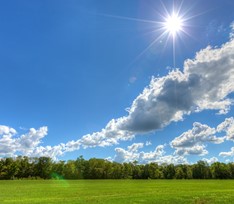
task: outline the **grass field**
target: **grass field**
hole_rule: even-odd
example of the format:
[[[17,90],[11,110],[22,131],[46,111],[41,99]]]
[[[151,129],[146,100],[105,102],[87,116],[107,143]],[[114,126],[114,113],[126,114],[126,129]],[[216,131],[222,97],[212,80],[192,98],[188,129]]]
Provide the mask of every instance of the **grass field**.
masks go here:
[[[167,203],[192,203],[196,204],[217,203],[223,204],[226,203],[230,204],[234,203],[234,180],[83,180],[69,181],[61,180],[57,181],[53,180],[24,180],[20,181],[0,181],[0,203],[17,203],[26,204],[43,203],[48,204],[52,203],[60,204],[69,203],[73,204],[78,203],[96,203],[107,204],[141,203],[145,203],[149,204],[154,203],[158,203],[162,204]]]

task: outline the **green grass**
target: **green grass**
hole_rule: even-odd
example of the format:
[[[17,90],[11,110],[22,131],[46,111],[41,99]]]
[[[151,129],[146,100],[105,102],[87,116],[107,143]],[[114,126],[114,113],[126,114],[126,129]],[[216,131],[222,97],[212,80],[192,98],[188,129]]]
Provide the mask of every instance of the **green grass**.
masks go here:
[[[73,204],[78,203],[122,204],[127,203],[145,203],[150,204],[157,203],[161,204],[172,203],[186,203],[199,204],[218,203],[222,204],[227,203],[229,204],[234,203],[234,180],[86,180],[66,181],[62,180],[58,181],[52,180],[20,180],[18,181],[0,181],[0,203],[34,204],[37,203],[50,204],[69,203]]]

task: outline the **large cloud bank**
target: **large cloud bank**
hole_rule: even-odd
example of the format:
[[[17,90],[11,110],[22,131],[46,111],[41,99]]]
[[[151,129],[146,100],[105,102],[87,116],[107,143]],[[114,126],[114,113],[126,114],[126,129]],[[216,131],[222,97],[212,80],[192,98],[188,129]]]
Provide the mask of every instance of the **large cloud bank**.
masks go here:
[[[224,44],[219,48],[208,47],[198,52],[193,60],[189,59],[184,62],[184,71],[175,70],[162,77],[158,78],[153,77],[148,87],[146,87],[143,91],[133,102],[131,106],[128,110],[128,115],[120,118],[111,120],[104,129],[99,132],[92,133],[84,136],[79,140],[68,143],[67,146],[68,150],[73,148],[94,146],[106,146],[119,143],[118,141],[131,139],[137,134],[143,134],[163,128],[172,122],[175,122],[183,119],[184,115],[205,110],[217,110],[217,114],[224,114],[228,112],[234,100],[229,97],[229,95],[234,92],[234,39],[232,38],[228,42]]]
[[[172,155],[167,155],[164,149],[166,145],[158,145],[154,151],[146,152],[139,150],[144,147],[144,143],[134,143],[125,149],[119,147],[115,149],[115,155],[113,159],[118,162],[132,162],[136,160],[142,163],[156,162],[161,164],[164,163],[171,163],[175,164],[186,163],[188,162],[186,158],[187,155],[197,155],[202,156],[208,154],[208,150],[206,148],[206,144],[211,143],[216,144],[220,144],[226,141],[234,141],[234,117],[224,119],[226,120],[222,122],[215,128],[198,122],[193,123],[193,128],[183,133],[179,136],[174,138],[170,143],[171,148],[175,150]],[[218,156],[225,157],[230,157],[234,156],[234,148],[233,146],[229,152],[220,152]],[[215,157],[209,159],[205,158],[201,159],[210,164],[219,160]],[[215,136],[220,133],[223,136]]]
[[[27,155],[48,155],[59,156],[65,152],[72,151],[82,148],[101,146],[108,146],[118,144],[119,141],[130,140],[137,134],[143,134],[163,128],[172,122],[181,121],[184,116],[195,112],[199,112],[205,110],[217,110],[217,114],[224,114],[228,112],[233,102],[230,96],[234,91],[234,40],[233,35],[230,35],[230,40],[218,48],[207,47],[197,53],[194,59],[185,59],[183,71],[179,70],[173,70],[165,76],[158,78],[153,77],[149,85],[143,91],[133,102],[130,108],[128,108],[128,114],[120,118],[111,120],[101,131],[86,135],[75,141],[70,141],[65,144],[60,144],[56,146],[39,146],[41,140],[47,133],[47,128],[43,127],[38,130],[32,129],[26,135],[22,135],[16,138],[13,136],[17,134],[14,129],[6,126],[0,126],[0,156],[5,156],[19,153]],[[206,155],[205,149],[200,146],[194,146],[193,152],[199,151]],[[200,140],[218,140],[213,135],[212,130],[206,130],[211,131],[210,136],[206,138],[201,137]],[[229,136],[231,140],[234,136]]]

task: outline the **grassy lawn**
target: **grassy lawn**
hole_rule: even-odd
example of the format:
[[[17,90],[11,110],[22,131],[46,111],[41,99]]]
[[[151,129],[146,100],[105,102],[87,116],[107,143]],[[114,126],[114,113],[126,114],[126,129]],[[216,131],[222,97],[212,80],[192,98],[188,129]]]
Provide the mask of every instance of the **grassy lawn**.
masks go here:
[[[227,204],[234,203],[234,180],[76,180],[68,181],[62,180],[58,181],[48,180],[24,180],[20,181],[0,181],[0,203],[21,203],[26,204],[43,203],[47,204],[52,203],[56,204],[71,203],[99,203],[103,204],[107,203],[111,204],[120,203],[118,204],[129,203],[158,203],[162,204],[167,203],[195,203],[199,204],[214,203],[229,203]]]

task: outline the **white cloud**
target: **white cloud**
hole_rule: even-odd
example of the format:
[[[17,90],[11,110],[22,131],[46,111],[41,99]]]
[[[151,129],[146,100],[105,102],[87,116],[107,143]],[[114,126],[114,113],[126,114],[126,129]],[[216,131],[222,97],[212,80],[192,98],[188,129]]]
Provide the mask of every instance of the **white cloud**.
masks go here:
[[[212,128],[207,125],[202,124],[197,122],[193,123],[193,128],[183,133],[178,137],[177,137],[171,142],[171,146],[174,148],[181,147],[190,147],[195,145],[198,144],[206,142],[220,143],[224,141],[224,140],[225,139],[214,136],[214,135],[216,132],[215,128]]]
[[[141,147],[142,149],[144,145],[144,143],[133,143],[132,145],[128,146],[127,150],[125,150],[122,148],[115,148],[116,156],[115,154],[114,160],[117,162],[132,162],[139,159],[139,155],[138,151]]]
[[[159,164],[172,164],[176,165],[181,164],[187,164],[189,163],[185,157],[176,155],[166,155],[158,158],[154,161],[152,162],[155,162]]]
[[[188,155],[200,155],[200,156],[208,154],[208,150],[207,152],[205,145],[194,145],[196,146],[186,147],[176,148],[175,155],[181,155],[179,156]]]
[[[123,129],[137,133],[143,133],[162,128],[174,121],[182,120],[184,114],[189,114],[195,111],[201,111],[207,109],[211,109],[218,110],[218,114],[227,113],[233,103],[233,101],[229,98],[227,96],[234,91],[234,38],[219,48],[208,47],[197,53],[195,59],[191,60],[191,59],[186,60],[184,64],[184,71],[175,70],[171,72],[166,76],[159,78],[152,78],[149,87],[146,87],[142,93],[135,99],[129,110],[129,115],[123,118],[122,123],[119,127]]]
[[[234,117],[229,117],[231,118],[227,118],[216,127],[217,128],[212,128],[207,125],[203,124],[197,122],[193,123],[193,128],[183,133],[179,136],[172,140],[170,144],[172,148],[175,148],[175,154],[180,155],[187,155],[192,154],[203,155],[208,154],[208,150],[207,152],[206,147],[204,144],[208,142],[218,144],[223,143],[225,139],[234,141]],[[234,155],[234,149],[233,149],[229,152],[222,152],[218,155],[223,156],[230,156]],[[218,137],[214,135],[218,133],[225,133],[225,135]]]
[[[118,143],[118,141],[129,140],[135,136],[128,131],[116,129],[116,120],[111,120],[107,125],[101,132],[97,132],[92,134],[88,134],[84,136],[80,139],[76,141],[70,141],[65,144],[62,143],[55,146],[38,146],[42,144],[42,139],[46,136],[48,132],[48,128],[45,126],[38,129],[30,128],[28,133],[20,135],[15,135],[17,134],[16,130],[10,127],[1,125],[0,128],[0,156],[7,157],[12,157],[17,154],[29,156],[33,157],[48,156],[52,157],[54,159],[59,156],[63,155],[66,152],[73,151],[77,150],[82,147],[83,148],[101,146],[101,147],[113,145]],[[132,148],[137,148],[133,146]]]
[[[17,133],[16,130],[10,127],[2,125],[0,125],[0,156],[6,156],[10,157],[14,156],[15,150],[16,152],[17,146],[16,139],[13,138],[13,136]]]
[[[118,126],[119,122],[120,124],[121,118],[115,120],[113,119],[107,124],[105,128],[104,128],[99,132],[93,132],[95,133],[85,135],[80,139],[76,141],[71,141],[66,144],[66,151],[73,151],[80,148],[80,147],[87,148],[99,146],[101,147],[114,145],[118,144],[118,141],[122,141],[131,140],[135,136],[132,132],[125,130],[120,129]]]
[[[112,157],[109,157],[105,158],[106,161],[113,162],[113,161]]]
[[[177,156],[169,155],[165,155],[165,153],[164,149],[165,145],[158,145],[155,149],[154,151],[147,152],[141,151],[140,153],[139,149],[143,148],[144,143],[135,143],[130,146],[128,146],[127,150],[126,150],[122,148],[115,148],[115,151],[116,153],[114,157],[114,161],[122,163],[123,162],[132,162],[136,160],[137,161],[140,163],[144,164],[146,163],[155,162],[159,164],[167,163],[168,164],[172,163],[175,164],[188,163],[186,159],[182,156],[175,155]]]
[[[144,147],[144,143],[133,143],[132,145],[128,146],[127,150],[128,149],[127,151],[131,152],[135,153],[133,152],[138,152],[139,149]]]
[[[0,135],[7,135],[11,136],[16,134],[17,133],[16,130],[10,127],[2,125],[0,125]]]
[[[234,155],[234,148],[233,146],[229,152],[220,152],[219,156],[226,157],[233,157]]]
[[[33,128],[31,128],[27,134],[21,135],[21,137],[17,139],[17,143],[19,144],[19,150],[23,152],[25,155],[29,155],[35,148],[36,147],[40,144],[42,139],[47,135],[48,129],[47,127],[42,127],[37,130]]]
[[[143,162],[143,163],[151,161],[153,161],[157,160],[157,159],[165,154],[164,147],[164,145],[158,145],[155,149],[154,151],[146,152],[140,152],[139,156],[139,160]]]
[[[176,149],[175,154],[182,155],[187,155],[192,154],[203,155],[208,154],[208,152],[205,148],[205,147],[204,143],[209,142],[217,144],[224,142],[225,137],[217,137],[215,136],[216,130],[215,128],[212,128],[207,125],[196,122],[195,122],[192,129],[187,131],[183,133],[179,136],[177,137],[170,143],[171,147]]]
[[[234,142],[234,118],[232,117],[228,118],[226,118],[224,122],[223,122],[219,125],[217,127],[217,132],[225,132],[226,134],[226,139],[231,140],[233,140]]]
[[[64,144],[60,144],[58,145],[51,147],[53,146],[48,146],[42,147],[44,146],[39,146],[34,148],[33,151],[31,151],[29,156],[32,157],[42,157],[40,156],[50,157],[54,160],[55,160],[60,156],[64,154],[64,149],[65,145]]]
[[[218,162],[218,159],[215,157],[213,157],[209,159],[207,158],[203,158],[202,160],[206,162],[210,165],[216,162]]]
[[[16,153],[22,154],[24,155],[31,156],[36,147],[40,144],[42,139],[47,135],[48,128],[46,127],[42,127],[37,130],[33,128],[31,128],[27,134],[24,134],[20,136],[17,136],[17,134],[16,130],[7,126],[0,126],[0,156],[7,157],[12,157],[16,155]]]
[[[15,142],[15,138],[14,140],[11,136],[7,135],[3,135],[0,139],[0,156],[9,157],[15,156],[14,155],[14,154],[17,148],[17,146]]]

